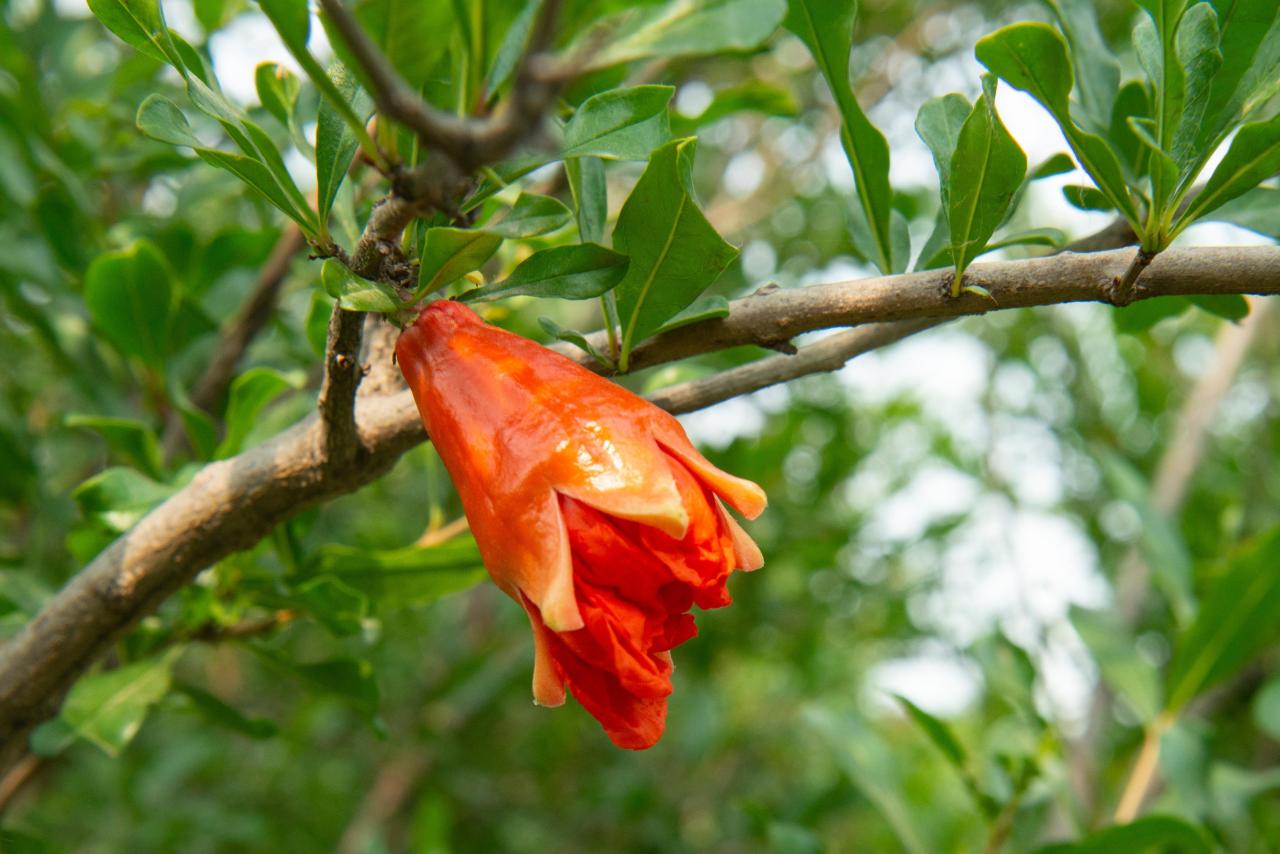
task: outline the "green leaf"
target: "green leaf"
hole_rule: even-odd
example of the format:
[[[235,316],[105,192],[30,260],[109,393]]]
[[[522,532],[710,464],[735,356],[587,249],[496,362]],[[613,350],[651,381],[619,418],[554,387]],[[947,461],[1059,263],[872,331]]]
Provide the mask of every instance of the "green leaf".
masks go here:
[[[1258,187],[1215,209],[1207,219],[1230,223],[1280,241],[1280,188]]]
[[[616,366],[611,358],[597,349],[584,334],[576,330],[563,328],[550,318],[543,316],[539,316],[538,321],[543,330],[554,340],[570,344],[583,350],[592,358],[607,369],[614,370]]]
[[[86,414],[71,414],[66,417],[65,423],[67,427],[88,429],[99,434],[114,453],[152,478],[161,478],[163,469],[162,456],[157,438],[152,428],[137,420],[124,418]]]
[[[452,283],[468,273],[478,269],[496,252],[503,238],[498,234],[483,230],[446,227],[427,228],[420,260],[419,283],[416,296],[420,297]]]
[[[257,655],[265,661],[299,677],[311,687],[346,702],[370,719],[377,714],[380,700],[378,687],[372,667],[368,661],[349,658],[335,658],[313,663],[302,663],[289,660],[282,655],[256,643],[252,648]]]
[[[944,209],[949,208],[948,197],[951,180],[951,166],[961,130],[972,110],[971,105],[963,95],[953,93],[928,100],[920,107],[915,122],[915,131],[930,150],[939,176],[939,185]]]
[[[140,52],[158,61],[179,65],[171,48],[166,43],[166,27],[158,0],[90,0],[88,5],[93,14],[113,33]]]
[[[692,135],[700,128],[714,123],[732,115],[744,112],[753,112],[768,116],[792,117],[798,114],[798,108],[790,92],[757,80],[750,80],[743,83],[727,87],[715,93],[711,102],[702,112],[692,117],[676,116],[672,118],[673,132],[678,136]]]
[[[782,20],[786,9],[784,0],[674,0],[665,6],[634,9],[600,22],[602,27],[621,36],[587,58],[584,71],[597,70],[627,62],[662,57],[700,56],[752,50],[769,38]],[[594,38],[593,32],[583,38]]]
[[[1196,144],[1203,151],[1213,151],[1242,115],[1248,116],[1255,107],[1273,94],[1280,77],[1280,5],[1271,0],[1213,0],[1220,28],[1219,47],[1223,62],[1213,79],[1209,99]]]
[[[1174,816],[1150,815],[1124,825],[1117,825],[1095,832],[1078,842],[1046,846],[1037,850],[1038,854],[1113,854],[1120,851],[1129,854],[1145,854],[1150,851],[1159,854],[1208,854],[1215,850],[1208,834],[1201,828]]]
[[[1072,206],[1084,211],[1115,211],[1115,206],[1109,197],[1094,187],[1078,185],[1066,185],[1062,187],[1062,195]]]
[[[710,285],[737,256],[737,249],[723,241],[693,201],[690,177],[696,142],[689,139],[673,141],[654,152],[647,167],[620,212],[612,238],[616,248],[631,259],[626,275],[615,291],[622,330],[620,366],[625,372],[630,349],[691,303]]]
[[[306,138],[301,129],[297,115],[298,101],[301,91],[300,79],[289,70],[274,62],[259,64],[255,69],[255,86],[261,104],[283,127],[289,130],[291,139],[299,151],[310,157],[314,155],[314,146]]]
[[[960,742],[945,723],[901,695],[894,695],[894,697],[915,723],[944,756],[953,767],[963,770],[968,761],[966,752]]]
[[[1269,120],[1249,123],[1241,127],[1223,159],[1214,171],[1201,192],[1195,196],[1175,225],[1174,234],[1229,201],[1238,197],[1260,185],[1265,180],[1280,172],[1280,113]]]
[[[545,0],[527,0],[523,8],[509,27],[497,52],[485,80],[485,89],[491,98],[503,88],[511,79],[521,58],[528,48],[533,26],[544,5]]]
[[[1069,45],[1073,65],[1077,97],[1089,129],[1096,133],[1105,133],[1109,127],[1114,101],[1120,86],[1120,70],[1114,53],[1106,43],[1099,29],[1094,0],[1046,0],[1054,15]]]
[[[240,452],[245,439],[257,421],[263,408],[286,390],[301,388],[305,379],[298,374],[284,374],[272,368],[261,366],[250,369],[237,377],[230,386],[225,422],[226,433],[215,453],[216,459],[226,459]]]
[[[343,308],[353,311],[369,311],[386,314],[392,313],[400,309],[401,301],[393,288],[385,283],[363,279],[355,275],[341,262],[335,259],[326,259],[321,268],[321,283],[325,292],[339,301]],[[326,337],[328,320],[326,314],[324,318]]]
[[[1145,724],[1151,722],[1162,709],[1162,688],[1156,668],[1139,654],[1131,633],[1118,616],[1107,612],[1088,610],[1073,606],[1070,612],[1071,622],[1090,652],[1106,684],[1114,692],[1124,698]]]
[[[1204,295],[1191,295],[1187,297],[1188,301],[1199,308],[1217,317],[1237,323],[1249,315],[1249,303],[1243,295],[1237,294],[1206,294]]]
[[[950,177],[948,222],[951,238],[950,242],[956,273],[952,293],[958,297],[964,272],[971,261],[984,251],[988,241],[1005,218],[1009,205],[1025,177],[1027,164],[1025,155],[1000,121],[994,106],[996,80],[987,74],[983,81],[984,93],[977,101],[961,129],[953,156]]]
[[[328,100],[322,100],[319,107],[316,134],[317,203],[320,224],[326,223],[339,187],[345,178],[358,145],[356,137],[341,115]],[[358,118],[365,119],[372,113],[373,102],[343,65],[335,61],[328,70],[328,74],[339,94],[344,98]]]
[[[841,116],[841,141],[853,172],[858,200],[873,235],[876,252],[870,258],[886,275],[905,266],[907,258],[895,258],[891,219],[892,193],[889,180],[890,154],[884,135],[867,119],[854,94],[850,80],[849,65],[857,0],[790,0],[785,26],[806,44],[832,92]]]
[[[308,576],[328,576],[365,595],[377,610],[419,606],[480,583],[486,576],[475,541],[469,537],[460,537],[428,548],[412,547],[386,550],[368,549],[336,544],[323,545],[308,560],[307,570]]]
[[[278,726],[271,720],[264,718],[251,718],[204,689],[188,683],[177,683],[172,686],[175,693],[185,696],[193,709],[209,722],[234,732],[259,740],[274,737],[278,731]]]
[[[1116,496],[1132,505],[1143,523],[1140,544],[1143,555],[1153,574],[1154,581],[1164,594],[1179,624],[1185,624],[1195,612],[1195,602],[1192,590],[1192,574],[1191,559],[1181,535],[1173,520],[1156,506],[1145,478],[1132,464],[1112,451],[1102,450],[1098,455],[1105,476]]]
[[[1128,174],[1135,180],[1147,174],[1147,162],[1148,148],[1136,135],[1129,122],[1133,119],[1153,121],[1151,102],[1147,86],[1143,82],[1135,80],[1127,83],[1120,89],[1114,101],[1112,117],[1107,136]]]
[[[1252,704],[1252,715],[1254,722],[1260,730],[1270,736],[1273,740],[1280,741],[1280,677],[1273,676],[1264,685],[1254,697]]]
[[[974,52],[980,62],[1004,81],[1029,94],[1049,110],[1066,137],[1078,162],[1136,229],[1142,226],[1116,154],[1100,136],[1082,130],[1071,120],[1069,100],[1074,81],[1067,46],[1060,34],[1050,26],[1040,23],[1020,23],[1005,27],[979,40]]]
[[[141,103],[137,117],[137,126],[145,135],[173,145],[191,147],[202,160],[232,173],[261,194],[273,205],[300,225],[308,236],[314,236],[316,228],[314,215],[287,173],[276,150],[270,167],[256,156],[228,152],[202,146],[194,135],[184,114],[173,102],[159,95],[151,95]],[[242,129],[237,131],[233,120],[223,118],[224,129],[238,137],[237,143],[255,152],[259,147]],[[256,135],[263,133],[253,125]],[[262,139],[263,143],[270,145],[269,139]],[[282,184],[281,174],[288,183]]]
[[[122,354],[136,357],[157,369],[161,369],[170,350],[170,332],[178,308],[179,296],[169,265],[158,248],[148,241],[140,240],[123,250],[99,255],[90,265],[85,276],[84,299],[92,321]]]
[[[1117,331],[1129,334],[1137,334],[1148,331],[1163,320],[1181,315],[1191,307],[1190,300],[1182,296],[1163,296],[1141,300],[1125,307],[1115,309],[1112,313],[1114,324]]]
[[[156,657],[93,674],[82,679],[73,686],[62,708],[61,719],[80,737],[93,743],[112,756],[118,755],[136,735],[152,706],[161,700],[169,691],[173,664],[181,651],[179,647]]]
[[[312,578],[297,587],[293,592],[293,597],[319,622],[337,637],[344,637],[359,633],[369,610],[369,597],[335,576],[326,574]]]
[[[1176,712],[1205,690],[1230,675],[1273,641],[1280,632],[1280,571],[1280,526],[1236,548],[1226,559],[1225,571],[1216,579],[1194,621],[1180,637],[1168,673],[1168,708]]]
[[[730,312],[729,302],[725,297],[718,295],[707,295],[699,298],[686,308],[665,322],[654,334],[661,334],[681,327],[708,320],[727,317]]]
[[[575,205],[580,241],[598,243],[602,242],[608,218],[607,184],[603,160],[595,157],[580,157],[565,161],[564,167]]]
[[[601,296],[616,286],[624,277],[628,264],[628,258],[593,242],[542,249],[519,264],[506,280],[484,288],[470,291],[461,296],[464,301],[486,301],[515,296],[570,299],[588,299]]]
[[[442,2],[422,3],[415,0],[360,0],[351,5],[369,37],[396,70],[414,90],[418,90],[429,80],[437,65],[446,55],[456,30],[450,4]],[[347,67],[356,70],[361,68],[326,14],[320,17],[335,52]]]
[[[527,238],[552,232],[566,225],[572,218],[572,213],[563,203],[553,197],[528,193],[521,193],[508,213],[500,221],[486,225],[487,230],[506,238]]]
[[[619,89],[612,89],[586,99],[565,126],[562,156],[568,158],[591,156],[622,160],[647,160],[653,150],[671,139],[668,105],[675,90],[672,86],[646,85]]]
[[[1183,76],[1185,89],[1181,113],[1176,119],[1170,143],[1170,152],[1175,162],[1182,170],[1180,176],[1193,177],[1191,170],[1198,172],[1200,167],[1211,155],[1213,151],[1198,144],[1203,120],[1208,109],[1213,80],[1224,60],[1219,48],[1218,14],[1208,2],[1201,2],[1194,5],[1184,14],[1177,33],[1176,44],[1177,59]]]

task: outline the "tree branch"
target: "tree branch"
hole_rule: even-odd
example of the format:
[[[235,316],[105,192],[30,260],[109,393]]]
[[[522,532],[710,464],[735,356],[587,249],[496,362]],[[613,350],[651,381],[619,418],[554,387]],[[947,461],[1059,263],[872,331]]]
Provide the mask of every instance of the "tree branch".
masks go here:
[[[252,546],[281,522],[304,509],[352,491],[380,477],[403,453],[426,439],[409,392],[383,397],[361,397],[356,402],[356,432],[362,451],[358,464],[331,466],[323,450],[324,427],[318,418],[308,419],[268,441],[233,458],[205,465],[188,485],[153,510],[83,569],[0,652],[0,767],[8,767],[21,753],[31,728],[56,713],[65,691],[111,644],[202,570],[229,554]],[[741,344],[776,345],[803,331],[875,322],[938,319],[992,310],[1082,300],[1103,300],[1114,276],[1123,271],[1132,252],[1114,252],[973,265],[968,275],[991,292],[993,299],[947,296],[947,270],[778,291],[735,301],[727,318],[678,329],[645,343],[637,352],[640,364],[651,365]],[[1138,296],[1207,293],[1280,293],[1280,246],[1235,249],[1187,249],[1164,252],[1141,278]],[[724,398],[726,390],[704,387],[705,398],[674,392],[685,412]],[[761,383],[778,374],[775,368],[761,369]],[[814,357],[815,370],[832,363]]]
[[[359,448],[359,437],[356,425],[354,407],[356,392],[363,375],[363,368],[359,356],[365,313],[345,310],[339,304],[335,304],[329,322],[325,364],[325,374],[317,404],[322,431],[323,449],[328,464],[341,466],[353,458]]]

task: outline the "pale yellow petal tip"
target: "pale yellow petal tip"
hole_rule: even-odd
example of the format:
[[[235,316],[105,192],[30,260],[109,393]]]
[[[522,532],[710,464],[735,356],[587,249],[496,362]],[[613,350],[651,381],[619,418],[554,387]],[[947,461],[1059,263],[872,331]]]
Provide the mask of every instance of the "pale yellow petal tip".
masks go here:
[[[543,622],[548,629],[558,633],[578,630],[583,628],[585,624],[576,603],[571,586],[567,590],[561,585],[554,585],[547,593],[542,602],[538,603]]]
[[[533,702],[534,706],[546,708],[556,708],[564,705],[566,698],[566,693],[562,685],[556,690],[540,690],[535,679]]]

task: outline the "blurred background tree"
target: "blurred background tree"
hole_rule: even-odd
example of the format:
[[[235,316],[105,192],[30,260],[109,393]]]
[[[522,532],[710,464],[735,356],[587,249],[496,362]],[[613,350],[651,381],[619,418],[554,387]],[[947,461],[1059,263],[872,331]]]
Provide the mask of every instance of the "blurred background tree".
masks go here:
[[[539,710],[529,702],[531,650],[525,616],[486,582],[449,481],[429,443],[410,450],[383,479],[291,518],[254,547],[222,559],[121,638],[0,781],[0,851],[852,851],[1197,850],[1274,851],[1280,835],[1280,660],[1271,641],[1280,617],[1280,388],[1276,328],[1265,299],[1166,297],[1123,308],[1077,303],[966,318],[859,358],[842,369],[728,401],[685,419],[716,464],[766,487],[771,507],[751,528],[767,559],[762,572],[733,579],[734,606],[699,615],[699,638],[680,650],[667,734],[647,753],[617,751],[581,709]],[[296,226],[216,162],[138,133],[139,107],[156,92],[184,106],[194,146],[228,151],[216,122],[193,111],[163,49],[121,42],[77,0],[7,0],[0,29],[0,353],[0,637],[14,638],[76,572],[211,459],[226,459],[277,434],[313,409],[332,304],[355,286],[324,287]],[[555,108],[566,118],[593,93],[645,84],[671,84],[670,132],[700,138],[693,182],[713,227],[742,251],[709,293],[733,298],[773,281],[784,289],[878,273],[830,85],[779,2],[674,3],[657,15],[695,21],[688,30],[631,28],[633,57],[576,78]],[[948,93],[983,94],[975,42],[1011,21],[1059,21],[1082,77],[1111,62],[1116,116],[1107,144],[1136,153],[1150,107],[1142,61],[1129,36],[1161,3],[863,0],[849,69],[858,101],[888,140],[893,211],[909,232],[917,268],[952,265],[923,257],[941,210],[935,155],[915,131],[920,106]],[[332,113],[257,5],[234,0],[164,0],[174,50],[261,128],[312,205]],[[471,106],[493,81],[514,31],[541,3],[361,1],[356,10],[398,67],[437,107]],[[1060,160],[1027,185],[1001,234],[1018,236],[1004,258],[1044,254],[1095,234],[1106,249],[1137,241],[1084,172]],[[1280,236],[1280,190],[1271,179],[1177,236],[1177,246],[1263,244]],[[353,244],[386,184],[361,154],[322,228],[303,225],[314,251]],[[1071,147],[1033,98],[1004,84],[996,92],[998,115],[1034,170]],[[562,328],[599,328],[596,304],[519,297],[489,305],[488,319],[545,341],[542,314]],[[646,392],[760,358],[761,348],[745,346],[635,373],[624,382]],[[1264,3],[1223,0],[1208,15],[1254,14],[1256,65],[1273,72],[1280,22]],[[508,240],[474,279],[493,283],[538,248],[578,241],[576,229]],[[557,45],[585,37],[591,21],[633,4],[566,2]],[[517,186],[561,199],[583,220],[562,169],[552,163]],[[644,168],[624,160],[607,165],[611,218]],[[93,9],[120,34],[122,9],[146,24],[147,3],[102,3]],[[374,144],[410,159],[411,136],[380,120]],[[309,49],[327,65],[334,33],[315,19]],[[509,189],[483,203],[482,219],[515,203]],[[1251,116],[1272,116],[1265,86]],[[750,23],[769,32],[734,45]],[[1195,48],[1187,24],[1177,61]]]

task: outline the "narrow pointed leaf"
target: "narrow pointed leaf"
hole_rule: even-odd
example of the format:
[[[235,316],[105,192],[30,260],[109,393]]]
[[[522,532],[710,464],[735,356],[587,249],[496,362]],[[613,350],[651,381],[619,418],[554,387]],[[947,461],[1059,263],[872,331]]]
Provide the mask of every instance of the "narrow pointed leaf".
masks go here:
[[[617,285],[626,274],[628,259],[624,256],[597,244],[585,243],[546,249],[536,252],[515,268],[506,280],[486,288],[470,291],[463,295],[464,301],[486,301],[515,296],[550,297],[565,299],[588,299],[602,296]]]
[[[622,160],[647,160],[654,149],[666,143],[671,138],[668,106],[675,89],[669,86],[646,85],[606,91],[587,99],[578,109],[565,127],[562,157],[567,158],[593,156]]]

